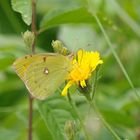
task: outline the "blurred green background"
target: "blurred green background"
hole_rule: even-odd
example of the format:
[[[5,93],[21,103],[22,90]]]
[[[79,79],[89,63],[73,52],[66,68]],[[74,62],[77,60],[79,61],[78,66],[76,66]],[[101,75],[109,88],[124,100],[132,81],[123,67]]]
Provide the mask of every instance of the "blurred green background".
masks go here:
[[[103,116],[112,127],[115,132],[119,135],[122,140],[140,140],[140,109],[139,105],[140,99],[136,96],[135,91],[140,92],[140,73],[139,75],[140,67],[140,18],[140,0],[92,0],[93,13],[96,13],[104,28],[107,35],[112,43],[111,47],[114,49],[117,55],[127,72],[136,90],[132,89],[128,81],[125,77],[110,48],[96,20],[88,10],[87,0],[37,0],[37,29],[41,31],[37,38],[36,45],[36,52],[52,52],[51,41],[57,39],[61,40],[70,50],[75,51],[80,48],[84,48],[87,50],[99,50],[104,61],[104,63],[100,70],[98,86],[94,99]],[[21,14],[12,10],[11,1],[9,0],[0,0],[0,140],[8,139],[11,140],[23,140],[27,139],[28,123],[28,93],[24,85],[15,72],[12,66],[15,59],[29,53],[28,49],[25,45],[21,35],[21,33],[31,29],[29,25],[28,27],[21,18]],[[67,100],[56,93],[55,95],[42,102],[34,101],[33,134],[33,140],[65,140],[64,127],[66,120],[75,120],[78,126],[77,118]],[[85,125],[91,140],[111,140],[115,139],[107,129],[103,125],[94,111],[88,112],[89,106],[83,98],[77,94],[72,94],[73,97],[76,103],[77,109]],[[79,130],[76,140],[85,140],[83,132]]]

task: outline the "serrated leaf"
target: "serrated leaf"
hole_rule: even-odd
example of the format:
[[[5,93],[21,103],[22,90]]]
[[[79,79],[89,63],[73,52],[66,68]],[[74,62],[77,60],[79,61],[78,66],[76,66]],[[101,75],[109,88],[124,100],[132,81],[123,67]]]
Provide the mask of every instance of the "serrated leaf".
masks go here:
[[[45,30],[49,28],[57,26],[61,24],[76,23],[93,23],[95,21],[93,17],[87,10],[85,7],[81,7],[79,8],[63,9],[59,9],[51,11],[45,15],[42,21],[41,22],[40,29],[41,27],[40,31]]]
[[[31,23],[32,17],[32,9],[31,0],[11,0],[13,10],[15,10],[17,12],[21,13],[22,18],[24,22],[28,25],[32,24]]]
[[[76,115],[74,114],[70,105],[63,97],[59,97],[55,95],[55,97],[52,97],[43,102],[41,101],[36,102],[38,103],[38,107],[40,114],[44,121],[47,127],[50,131],[54,140],[57,138],[58,139],[65,140],[64,128],[66,121],[70,120],[74,120],[74,119]]]

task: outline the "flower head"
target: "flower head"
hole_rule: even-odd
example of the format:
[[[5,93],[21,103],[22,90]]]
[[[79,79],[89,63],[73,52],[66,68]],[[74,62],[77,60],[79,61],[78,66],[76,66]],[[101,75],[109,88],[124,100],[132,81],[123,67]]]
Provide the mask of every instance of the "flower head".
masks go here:
[[[95,52],[92,51],[90,52],[84,50],[80,50],[77,52],[77,56],[72,60],[72,69],[69,74],[67,78],[68,82],[64,88],[62,92],[62,96],[63,96],[67,95],[67,91],[69,87],[76,83],[76,84],[81,86],[82,88],[86,87],[86,80],[89,79],[92,73],[96,68],[98,65],[103,63],[104,62],[100,59],[100,55],[97,51]]]

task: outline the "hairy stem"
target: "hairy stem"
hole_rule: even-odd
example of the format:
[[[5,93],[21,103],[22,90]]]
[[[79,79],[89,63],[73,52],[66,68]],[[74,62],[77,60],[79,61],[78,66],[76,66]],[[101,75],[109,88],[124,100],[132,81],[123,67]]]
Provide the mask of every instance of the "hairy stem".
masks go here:
[[[32,0],[32,21],[31,28],[33,33],[34,31],[35,37],[34,42],[33,42],[31,50],[32,50],[32,54],[36,53],[35,52],[35,47],[36,33],[36,1],[34,0]],[[33,115],[33,99],[31,95],[29,95],[29,122],[28,126],[29,124],[28,128],[29,126],[28,131],[28,140],[32,140],[32,129]]]
[[[28,140],[32,140],[32,123],[33,109],[33,99],[29,94],[29,123],[28,136]]]

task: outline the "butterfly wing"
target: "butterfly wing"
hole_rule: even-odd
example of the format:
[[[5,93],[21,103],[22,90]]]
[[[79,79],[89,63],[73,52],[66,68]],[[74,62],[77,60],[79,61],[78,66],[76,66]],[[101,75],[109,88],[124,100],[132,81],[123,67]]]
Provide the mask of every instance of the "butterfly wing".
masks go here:
[[[24,81],[25,81],[25,74],[28,68],[32,63],[41,61],[43,58],[46,58],[46,55],[49,56],[53,56],[57,54],[48,53],[46,54],[41,54],[33,55],[27,55],[21,58],[16,59],[16,60],[13,65],[18,76]]]
[[[46,59],[42,58],[44,59],[41,60],[33,63],[28,67],[26,72],[25,75],[26,83],[25,81],[26,86],[30,92],[30,93],[32,96],[41,100],[45,99],[48,96],[54,93],[59,86],[64,82],[71,68],[70,61],[67,56],[57,55],[55,57],[53,56],[46,56]]]

